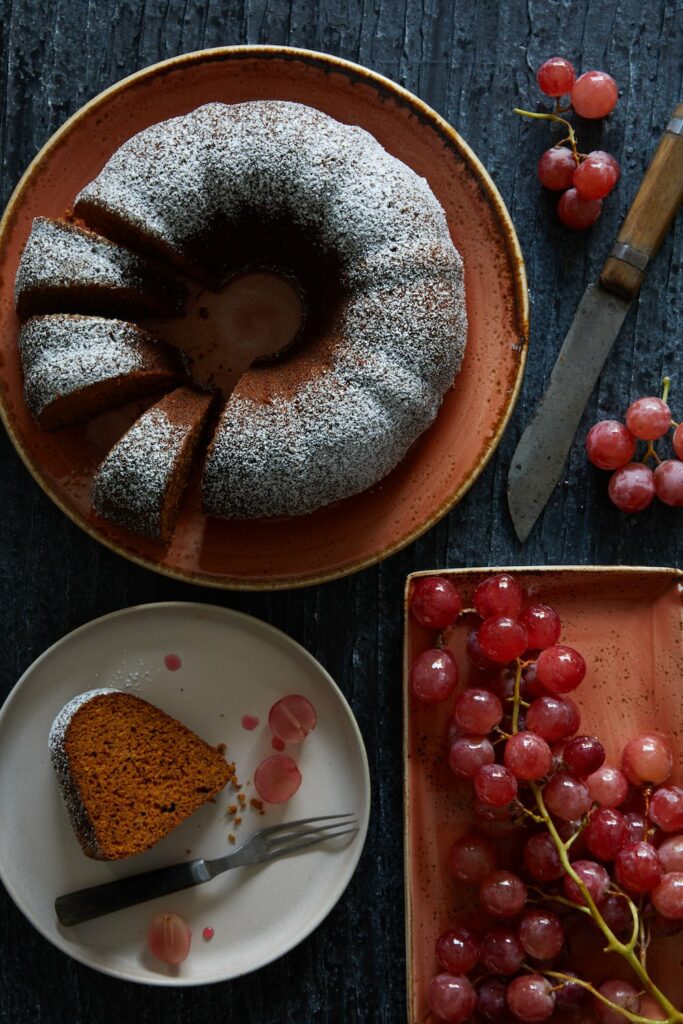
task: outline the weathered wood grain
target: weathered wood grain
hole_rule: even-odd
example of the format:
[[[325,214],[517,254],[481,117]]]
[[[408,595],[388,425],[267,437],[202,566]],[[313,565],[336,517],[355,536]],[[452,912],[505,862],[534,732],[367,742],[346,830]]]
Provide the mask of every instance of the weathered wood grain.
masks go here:
[[[672,407],[683,419],[683,359],[680,324],[683,300],[682,222],[674,226],[647,275],[637,308],[630,314],[587,411],[564,478],[525,547],[516,543],[504,500],[507,467],[522,427],[538,399],[583,288],[599,271],[668,116],[683,93],[681,0],[422,0],[240,0],[0,0],[0,200],[4,205],[25,166],[64,119],[100,90],[142,66],[187,50],[232,43],[280,43],[322,49],[365,64],[411,88],[455,125],[490,170],[513,215],[527,262],[533,314],[529,366],[518,408],[496,456],[463,502],[426,536],[381,566],[333,584],[292,593],[249,595],[200,590],[145,572],[110,553],[77,530],[37,488],[4,435],[0,439],[0,632],[4,638],[0,674],[0,696],[4,696],[30,662],[52,642],[87,620],[123,606],[163,599],[207,600],[257,615],[289,633],[315,654],[334,676],[352,703],[368,747],[374,802],[369,840],[358,871],[344,898],[319,930],[291,954],[255,975],[231,983],[184,991],[166,991],[120,983],[82,967],[55,950],[31,928],[4,893],[0,898],[0,1024],[205,1024],[216,1021],[268,1024],[398,1024],[405,1019],[402,875],[400,697],[401,597],[405,574],[414,569],[456,565],[575,563],[681,565],[683,512],[659,506],[636,518],[624,518],[608,503],[604,474],[587,468],[580,441],[596,416],[621,414],[633,395],[656,392],[664,371],[673,377]],[[537,107],[534,67],[553,53],[569,55],[581,69],[601,67],[615,75],[623,94],[616,111],[604,124],[587,124],[581,132],[581,148],[607,148],[621,160],[624,176],[596,226],[586,235],[572,235],[560,227],[535,178],[535,161],[550,141],[547,127],[514,118],[512,106]]]

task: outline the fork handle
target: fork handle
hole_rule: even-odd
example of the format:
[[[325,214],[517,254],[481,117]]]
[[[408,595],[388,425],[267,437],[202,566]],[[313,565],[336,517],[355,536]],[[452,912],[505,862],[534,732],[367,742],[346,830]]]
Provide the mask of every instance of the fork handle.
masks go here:
[[[55,901],[55,909],[61,925],[69,926],[84,922],[140,903],[203,883],[212,877],[203,859],[195,860],[167,867],[73,892],[59,897]]]

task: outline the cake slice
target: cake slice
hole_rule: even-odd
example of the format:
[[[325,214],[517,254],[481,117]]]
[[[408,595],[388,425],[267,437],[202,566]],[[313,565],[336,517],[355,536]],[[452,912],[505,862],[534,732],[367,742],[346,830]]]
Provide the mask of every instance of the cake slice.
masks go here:
[[[32,229],[22,254],[15,282],[15,305],[18,317],[23,320],[38,314],[65,312],[106,314],[131,318],[180,314],[186,291],[147,260],[93,232],[60,220],[38,217],[33,222]]]
[[[30,319],[20,330],[19,341],[24,377],[24,392],[27,405],[41,429],[53,429],[72,424],[128,402],[174,386],[186,377],[185,364],[178,350],[164,342],[158,341],[136,325],[124,321],[70,314],[55,314]]]
[[[195,453],[214,400],[213,394],[183,387],[168,394],[143,414],[111,450],[95,475],[92,488],[92,499],[95,510],[102,517],[134,531],[166,543],[170,539],[189,477]]]
[[[72,826],[85,855],[98,860],[119,860],[146,851],[221,790],[234,776],[234,768],[218,751],[177,720],[138,696],[113,689],[94,689],[75,697],[64,706],[52,724],[49,736],[50,756]]]

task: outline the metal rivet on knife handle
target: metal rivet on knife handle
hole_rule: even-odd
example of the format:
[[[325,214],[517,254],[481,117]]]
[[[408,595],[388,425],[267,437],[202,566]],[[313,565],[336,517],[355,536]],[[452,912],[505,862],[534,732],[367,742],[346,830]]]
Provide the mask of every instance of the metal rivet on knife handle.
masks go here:
[[[610,253],[610,257],[621,260],[642,271],[646,269],[649,259],[648,255],[623,242],[616,242]]]
[[[649,261],[657,251],[683,200],[683,135],[669,127],[683,122],[683,103],[679,103],[675,109],[619,232],[617,243],[627,247],[626,252],[639,253]],[[636,298],[646,269],[633,260],[611,254],[604,264],[599,283],[608,290],[628,300]]]
[[[679,117],[672,117],[666,127],[665,131],[672,134],[683,135],[683,118]]]

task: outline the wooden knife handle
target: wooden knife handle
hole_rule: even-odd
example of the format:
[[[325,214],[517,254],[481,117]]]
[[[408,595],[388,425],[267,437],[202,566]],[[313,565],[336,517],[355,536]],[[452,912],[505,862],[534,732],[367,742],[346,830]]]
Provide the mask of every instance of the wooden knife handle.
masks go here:
[[[601,286],[626,299],[633,299],[638,294],[648,262],[658,250],[683,200],[683,102],[675,108],[618,235],[617,241],[605,263],[600,278]]]

